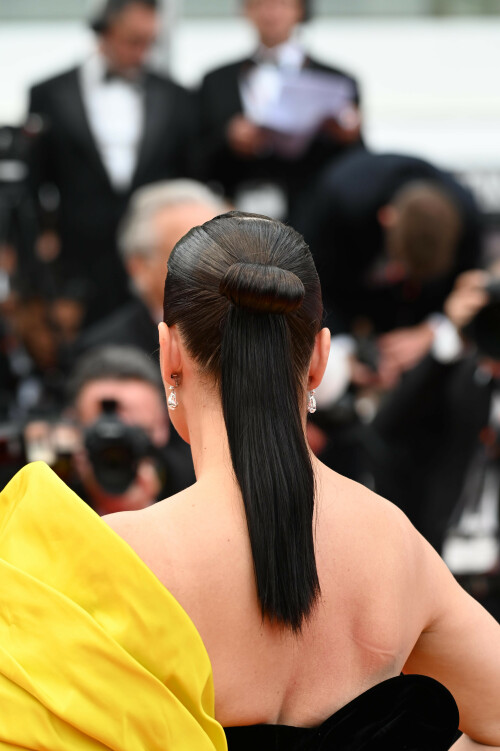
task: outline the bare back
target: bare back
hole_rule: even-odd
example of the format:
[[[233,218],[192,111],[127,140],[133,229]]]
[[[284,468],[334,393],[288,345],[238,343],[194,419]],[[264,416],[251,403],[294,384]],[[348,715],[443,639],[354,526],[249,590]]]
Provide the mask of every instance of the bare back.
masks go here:
[[[316,556],[322,595],[300,636],[262,619],[254,581],[252,560],[242,502],[234,485],[201,482],[172,498],[143,511],[106,517],[108,521],[133,547],[184,608],[197,627],[210,656],[214,675],[217,719],[225,726],[260,723],[273,723],[314,726],[369,687],[400,673],[429,617],[427,602],[414,594],[418,585],[418,536],[404,516],[393,505],[317,463],[318,491],[315,526]]]

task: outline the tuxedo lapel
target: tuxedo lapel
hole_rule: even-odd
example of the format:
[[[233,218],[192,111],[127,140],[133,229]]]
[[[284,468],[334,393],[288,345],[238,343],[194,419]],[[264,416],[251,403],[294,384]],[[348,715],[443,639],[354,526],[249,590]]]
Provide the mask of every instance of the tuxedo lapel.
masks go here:
[[[257,66],[253,59],[249,58],[241,62],[237,67],[235,71],[236,75],[232,74],[230,77],[226,91],[223,93],[227,95],[228,105],[232,110],[241,112],[243,109],[243,103],[241,95],[241,83],[249,73],[253,69]]]
[[[212,127],[223,128],[230,119],[237,113],[241,113],[244,109],[241,94],[241,82],[255,66],[253,60],[247,59],[230,65],[222,69],[212,81],[211,86],[206,95],[207,99],[206,105],[213,121]]]
[[[111,184],[100,155],[92,132],[89,123],[82,94],[79,69],[74,69],[61,79],[59,87],[54,93],[57,100],[56,105],[61,118],[67,125],[65,131],[70,134],[77,144],[86,155],[89,161],[111,189]]]
[[[142,184],[142,177],[148,166],[155,157],[155,153],[160,145],[170,138],[170,127],[173,114],[174,98],[172,91],[163,84],[165,83],[146,73],[144,85],[144,122],[143,131],[138,153],[136,165],[132,182],[132,187]]]

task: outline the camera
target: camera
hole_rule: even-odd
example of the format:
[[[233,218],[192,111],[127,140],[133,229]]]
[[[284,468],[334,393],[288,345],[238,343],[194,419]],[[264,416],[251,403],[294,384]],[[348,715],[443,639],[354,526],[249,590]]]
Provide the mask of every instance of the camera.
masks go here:
[[[480,310],[469,324],[464,329],[464,334],[475,343],[481,353],[496,360],[500,360],[500,279],[497,278],[491,281],[486,285],[485,290],[488,294],[490,299],[487,305]]]
[[[156,450],[146,433],[139,426],[128,425],[121,421],[117,413],[117,400],[107,399],[101,402],[102,413],[98,420],[86,430],[84,440],[85,446],[97,481],[104,490],[113,495],[122,495],[134,481],[140,460],[147,456],[156,456]]]
[[[378,371],[380,360],[380,354],[376,338],[373,334],[369,335],[359,335],[355,337],[356,348],[355,353],[357,360],[368,368],[372,373],[376,374]]]

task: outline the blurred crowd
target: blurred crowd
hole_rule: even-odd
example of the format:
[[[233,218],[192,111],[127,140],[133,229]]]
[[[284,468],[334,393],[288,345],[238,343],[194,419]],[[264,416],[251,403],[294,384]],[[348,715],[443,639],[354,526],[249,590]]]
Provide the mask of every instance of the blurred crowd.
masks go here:
[[[96,50],[78,66],[32,86],[24,126],[0,128],[0,482],[2,486],[24,462],[43,458],[100,514],[146,506],[195,482],[188,448],[170,429],[157,358],[157,323],[161,321],[166,260],[177,241],[194,226],[235,207],[288,221],[304,234],[315,259],[324,293],[325,323],[331,330],[331,355],[325,379],[316,394],[317,410],[307,426],[311,448],[332,468],[370,486],[400,506],[442,555],[460,582],[500,620],[500,264],[491,258],[485,268],[483,219],[472,194],[454,176],[411,154],[372,153],[363,139],[363,104],[359,83],[350,73],[315,60],[301,42],[300,27],[313,13],[309,0],[242,0],[243,11],[259,39],[253,55],[206,73],[197,91],[189,91],[147,67],[148,55],[158,33],[159,11],[155,0],[106,0],[92,21]]]

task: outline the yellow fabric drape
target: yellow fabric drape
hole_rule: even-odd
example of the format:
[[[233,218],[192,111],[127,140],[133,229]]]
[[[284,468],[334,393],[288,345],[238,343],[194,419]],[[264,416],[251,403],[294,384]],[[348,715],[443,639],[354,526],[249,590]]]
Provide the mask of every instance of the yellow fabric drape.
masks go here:
[[[0,494],[0,749],[39,751],[84,751],[107,749],[119,751],[223,751],[227,748],[223,729],[214,719],[213,681],[209,659],[200,636],[184,610],[131,549],[43,463],[37,462],[22,469]]]

